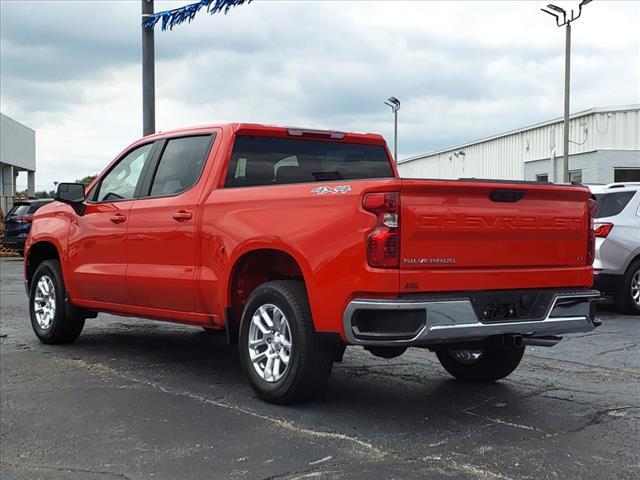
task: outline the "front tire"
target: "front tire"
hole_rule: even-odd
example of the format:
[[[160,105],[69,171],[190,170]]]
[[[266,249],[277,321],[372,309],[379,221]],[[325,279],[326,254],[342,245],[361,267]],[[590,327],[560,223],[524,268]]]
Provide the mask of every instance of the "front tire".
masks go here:
[[[525,346],[513,348],[489,348],[474,350],[460,350],[440,348],[435,351],[438,359],[447,372],[459,380],[478,382],[488,382],[505,378],[517,368],[524,354]]]
[[[308,401],[325,386],[331,371],[336,347],[322,339],[315,331],[304,285],[301,281],[270,281],[262,284],[253,291],[249,297],[243,313],[240,327],[239,348],[241,364],[252,388],[261,399],[278,404],[293,404]]]
[[[48,344],[59,344],[70,343],[76,340],[84,327],[85,319],[69,318],[66,313],[64,300],[66,292],[59,262],[55,260],[46,260],[39,265],[31,281],[29,303],[31,322],[34,332],[41,342]]]
[[[628,268],[623,282],[622,289],[616,297],[616,302],[620,309],[625,313],[635,315],[640,315],[640,260],[636,260]]]

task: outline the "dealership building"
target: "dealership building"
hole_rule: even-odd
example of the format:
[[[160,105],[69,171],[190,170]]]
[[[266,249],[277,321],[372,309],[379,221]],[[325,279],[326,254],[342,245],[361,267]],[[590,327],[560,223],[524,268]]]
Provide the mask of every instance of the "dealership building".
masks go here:
[[[455,179],[460,178],[480,178],[562,182],[563,154],[563,118],[559,118],[426,154],[400,160],[398,166],[401,176],[411,178]],[[570,180],[590,184],[605,184],[615,182],[640,181],[640,105],[594,108],[573,114],[570,118],[570,131],[569,162]]]
[[[5,115],[0,112],[0,207],[5,214],[11,208],[16,191],[16,179],[21,172],[26,172],[27,178],[27,195],[31,197],[35,195],[35,178],[36,160],[35,131]]]

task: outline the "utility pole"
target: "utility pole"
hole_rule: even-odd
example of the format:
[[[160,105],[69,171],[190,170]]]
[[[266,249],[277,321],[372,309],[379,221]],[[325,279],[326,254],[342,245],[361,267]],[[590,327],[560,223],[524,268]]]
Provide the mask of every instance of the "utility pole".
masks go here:
[[[143,119],[143,137],[155,133],[155,60],[154,37],[154,30],[150,29],[142,28],[142,73]],[[154,0],[141,0],[142,4],[142,18],[143,22],[148,18],[154,14]]]
[[[570,112],[570,65],[571,43],[571,22],[577,20],[581,15],[583,6],[591,2],[593,0],[582,0],[579,6],[579,10],[577,16],[572,9],[568,17],[567,11],[553,4],[548,4],[547,9],[543,8],[541,10],[546,13],[555,17],[556,21],[558,27],[566,26],[565,50],[565,66],[564,97],[563,154],[563,183],[569,183],[569,134]],[[562,20],[559,18],[562,14]]]
[[[395,97],[391,97],[386,101],[384,103],[391,108],[394,115],[394,159],[397,165],[398,161],[398,156],[397,152],[398,146],[398,111],[400,108],[400,101]]]
[[[569,136],[570,114],[570,63],[571,41],[571,25],[569,21],[566,25],[565,52],[565,62],[564,97],[564,109],[563,142],[563,183],[569,183]]]

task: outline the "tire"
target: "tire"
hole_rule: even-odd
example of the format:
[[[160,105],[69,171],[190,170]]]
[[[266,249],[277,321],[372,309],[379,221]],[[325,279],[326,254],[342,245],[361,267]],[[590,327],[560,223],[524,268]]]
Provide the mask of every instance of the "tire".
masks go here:
[[[309,401],[325,386],[331,371],[335,354],[335,346],[321,338],[315,331],[304,285],[301,281],[268,281],[257,287],[248,298],[241,320],[239,340],[239,350],[242,367],[252,388],[260,398],[271,403],[280,404],[294,404]],[[271,321],[272,327],[264,319],[265,314]],[[255,345],[250,349],[249,341]]]
[[[506,377],[516,369],[522,358],[525,350],[525,346],[513,348],[491,348],[479,349],[477,352],[483,352],[478,359],[474,359],[467,354],[470,352],[476,352],[468,350],[453,350],[442,348],[437,349],[436,352],[438,359],[447,372],[459,380],[478,382],[488,382],[498,380]],[[456,352],[466,352],[467,359],[461,360],[456,358]]]
[[[640,315],[640,260],[635,260],[629,267],[626,272],[622,286],[622,290],[616,295],[616,303],[622,312],[633,315]]]
[[[84,327],[85,319],[68,318],[65,308],[65,297],[66,293],[59,263],[57,260],[46,260],[39,265],[31,281],[29,304],[31,323],[34,332],[41,342],[48,344],[59,344],[70,343],[76,340]],[[54,293],[47,293],[47,288]],[[37,310],[44,307],[44,311]]]

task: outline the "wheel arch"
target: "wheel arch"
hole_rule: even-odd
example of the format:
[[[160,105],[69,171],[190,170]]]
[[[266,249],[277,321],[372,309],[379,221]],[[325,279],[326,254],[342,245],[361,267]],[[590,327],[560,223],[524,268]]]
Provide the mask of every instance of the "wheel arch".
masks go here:
[[[27,283],[27,288],[29,289],[31,285],[31,281],[39,265],[46,260],[62,260],[58,246],[52,242],[47,240],[41,240],[30,245],[25,257],[25,279]],[[61,264],[62,269],[62,261]]]
[[[225,321],[228,338],[231,343],[237,342],[237,331],[246,301],[253,290],[259,285],[270,280],[298,279],[302,281],[309,297],[309,285],[307,281],[310,276],[308,265],[291,252],[280,248],[266,247],[255,247],[244,251],[236,257],[227,280],[225,297],[227,306],[225,314]]]
[[[631,266],[631,265],[640,260],[640,247],[634,251],[630,257],[630,259],[626,265],[624,270],[625,274],[626,274]]]

